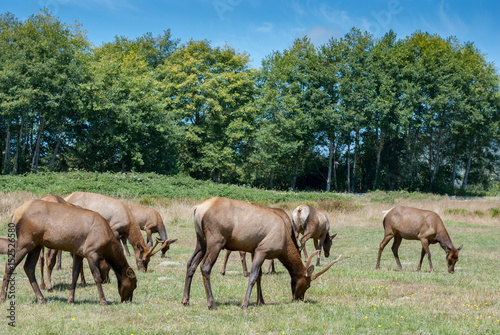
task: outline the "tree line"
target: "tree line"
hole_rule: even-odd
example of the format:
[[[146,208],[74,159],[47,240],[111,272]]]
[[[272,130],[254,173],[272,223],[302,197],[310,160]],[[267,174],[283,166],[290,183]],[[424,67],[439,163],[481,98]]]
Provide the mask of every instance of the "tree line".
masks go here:
[[[499,104],[499,77],[495,68],[472,42],[462,43],[453,37],[446,38],[420,31],[399,40],[392,30],[379,39],[354,27],[342,37],[333,37],[325,44],[316,48],[308,37],[296,39],[290,48],[267,55],[259,68],[252,68],[250,56],[229,46],[213,47],[209,40],[180,42],[168,29],[158,36],[147,33],[136,39],[118,36],[113,41],[96,46],[91,43],[81,25],[62,23],[47,10],[21,21],[9,12],[0,16],[0,142],[2,152],[1,169],[3,175],[67,170],[156,172],[163,174],[186,173],[196,178],[274,189],[310,189],[332,191],[362,192],[375,189],[444,192],[452,193],[471,186],[487,189],[499,181]]]

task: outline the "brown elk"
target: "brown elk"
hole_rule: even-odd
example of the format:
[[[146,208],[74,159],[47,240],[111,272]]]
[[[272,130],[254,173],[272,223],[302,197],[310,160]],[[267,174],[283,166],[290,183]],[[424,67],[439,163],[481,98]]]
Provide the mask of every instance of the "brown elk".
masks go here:
[[[153,245],[152,233],[159,233],[161,241],[167,241],[168,237],[166,231],[162,218],[158,211],[152,208],[130,204],[127,204],[130,210],[141,230],[145,231],[147,238],[147,244],[150,249]],[[169,250],[171,244],[177,241],[177,239],[171,239],[169,243],[162,245],[161,249],[161,258],[165,257],[165,253]],[[126,243],[126,239],[122,238],[122,242],[126,252],[130,256]]]
[[[134,271],[130,267],[114,235],[105,219],[97,213],[86,209],[70,207],[66,205],[38,200],[30,200],[15,211],[13,221],[16,227],[17,239],[14,256],[6,262],[0,299],[2,303],[6,298],[8,284],[15,269],[27,254],[24,268],[39,303],[46,303],[37,283],[35,275],[35,269],[42,247],[68,251],[74,254],[71,289],[68,299],[68,303],[74,303],[74,298],[77,278],[81,268],[83,258],[87,259],[97,286],[100,303],[103,305],[107,304],[102,288],[99,266],[99,260],[102,259],[109,263],[118,278],[118,289],[122,302],[132,300],[137,281]]]
[[[328,218],[325,212],[321,210],[308,205],[300,205],[292,212],[292,219],[297,238],[299,234],[303,235],[300,241],[300,250],[304,250],[304,257],[308,257],[305,244],[307,240],[312,238],[314,243],[315,249],[319,251],[316,265],[319,266],[320,262],[321,249],[324,250],[325,257],[329,258],[333,237],[334,239],[338,234],[329,235],[330,225]]]
[[[78,191],[71,194],[63,199],[72,204],[94,211],[100,214],[103,218],[107,220],[118,242],[122,236],[126,236],[131,243],[134,249],[136,262],[139,270],[147,271],[147,267],[152,256],[170,242],[167,240],[163,242],[161,248],[155,251],[149,249],[145,242],[139,227],[131,212],[125,203],[121,200],[95,193],[83,192]]]
[[[281,216],[285,222],[290,228],[290,229],[294,229],[292,222],[287,213],[283,209],[270,207],[258,204],[254,204],[254,205],[269,209],[273,211],[277,214]],[[248,278],[248,272],[246,262],[246,253],[242,251],[239,251],[240,259],[243,269],[243,275]],[[222,275],[225,275],[225,272],[227,264],[231,251],[227,250],[224,258],[223,265],[221,272]],[[275,268],[274,259],[271,259],[269,265],[267,269],[266,274],[271,273],[276,274]]]
[[[46,288],[49,292],[53,291],[51,280],[51,276],[57,261],[59,269],[61,266],[62,250],[52,249],[48,248],[46,253],[45,258],[47,269],[47,278],[45,282],[43,275],[44,251],[43,246],[40,256],[41,272],[42,270],[41,282],[40,286],[42,289]],[[62,197],[55,195],[47,195],[39,199],[41,200],[71,206],[75,206],[65,201]],[[82,287],[86,287],[86,282],[82,266],[82,270],[80,274]],[[109,269],[106,270],[109,271]]]
[[[403,270],[398,255],[399,247],[403,238],[410,240],[420,240],[422,245],[421,258],[416,271],[420,271],[424,256],[427,254],[431,273],[434,271],[431,260],[431,256],[429,248],[429,244],[439,243],[446,253],[446,259],[449,273],[453,273],[455,264],[458,260],[458,255],[463,245],[456,249],[453,244],[449,235],[441,219],[438,214],[432,211],[419,209],[410,207],[398,206],[384,212],[383,224],[385,232],[383,240],[380,244],[377,260],[376,269],[380,269],[380,260],[383,249],[392,238],[394,238],[392,249],[399,270]]]
[[[253,257],[253,262],[250,274],[248,287],[242,305],[243,310],[248,307],[252,287],[257,283],[257,304],[264,304],[261,286],[261,267],[265,259],[272,259],[277,258],[287,269],[291,278],[291,287],[294,300],[303,300],[310,283],[325,272],[341,258],[336,259],[318,273],[312,274],[315,266],[309,266],[313,253],[305,265],[301,259],[293,230],[288,227],[282,217],[271,210],[257,205],[241,201],[216,197],[207,200],[194,208],[194,220],[197,242],[195,250],[188,261],[186,275],[184,292],[182,301],[183,305],[189,305],[190,288],[193,276],[199,264],[202,273],[207,299],[208,309],[216,309],[215,302],[212,292],[210,281],[211,270],[219,254],[222,249],[243,251],[251,253]]]

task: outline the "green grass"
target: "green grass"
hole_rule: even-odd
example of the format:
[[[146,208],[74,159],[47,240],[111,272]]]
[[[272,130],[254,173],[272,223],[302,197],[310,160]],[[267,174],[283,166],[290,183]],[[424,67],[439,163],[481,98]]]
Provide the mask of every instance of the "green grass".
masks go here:
[[[500,334],[500,292],[498,248],[500,244],[500,225],[487,225],[448,220],[446,224],[455,245],[464,244],[454,275],[447,273],[444,251],[436,244],[430,247],[435,272],[430,274],[427,258],[423,263],[421,272],[415,272],[420,255],[420,242],[403,240],[399,252],[404,271],[398,271],[389,244],[382,254],[381,269],[375,270],[378,246],[383,236],[382,226],[352,223],[332,228],[338,235],[333,242],[330,259],[322,258],[322,265],[342,253],[342,259],[310,286],[303,303],[291,301],[290,277],[278,261],[278,274],[263,277],[262,282],[266,305],[257,307],[255,287],[248,310],[242,311],[240,307],[248,282],[241,274],[241,265],[236,252],[231,255],[225,277],[220,274],[223,252],[212,271],[211,280],[218,311],[211,311],[206,308],[205,292],[199,268],[194,276],[191,293],[191,307],[181,305],[186,264],[195,246],[195,235],[192,222],[183,216],[167,221],[166,226],[170,238],[180,238],[167,254],[168,258],[153,257],[147,273],[137,273],[138,283],[132,303],[120,304],[114,274],[111,283],[103,286],[109,306],[99,306],[96,288],[85,263],[88,287],[77,287],[74,305],[67,304],[71,265],[70,256],[65,252],[62,271],[54,271],[55,293],[43,292],[49,303],[39,306],[21,264],[16,270],[16,332],[23,334]],[[300,201],[315,203],[331,199],[325,206],[331,206],[331,211],[354,211],[363,222],[363,208],[344,204],[350,198],[344,195],[336,195],[283,192],[274,192],[201,182],[185,177],[165,177],[154,175],[127,175],[77,173],[38,175],[44,181],[36,182],[36,177],[26,176],[24,182],[0,177],[1,190],[5,192],[24,190],[39,195],[49,193],[66,194],[78,189],[134,198],[146,205],[165,207],[167,211],[181,201],[219,195],[265,202],[291,208]],[[13,333],[5,318],[7,304],[0,306],[0,334]],[[7,213],[2,213],[1,224],[8,222]],[[133,257],[128,257],[129,263],[136,269]],[[0,255],[0,263],[6,261],[6,255]],[[312,242],[308,242],[308,250],[312,250]]]

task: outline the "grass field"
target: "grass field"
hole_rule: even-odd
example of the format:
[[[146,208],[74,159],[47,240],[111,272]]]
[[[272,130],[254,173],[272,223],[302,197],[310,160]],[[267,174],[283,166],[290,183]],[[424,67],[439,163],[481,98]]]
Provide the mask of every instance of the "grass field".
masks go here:
[[[280,193],[242,188],[228,190],[216,185],[193,185],[186,181],[171,195],[161,194],[161,185],[129,192],[122,184],[114,186],[126,190],[109,194],[120,197],[127,202],[155,207],[163,217],[169,238],[180,238],[167,254],[168,258],[153,257],[147,273],[137,273],[138,283],[132,303],[121,304],[113,274],[111,283],[103,286],[109,306],[99,306],[97,292],[86,263],[87,288],[77,287],[74,305],[67,304],[71,274],[71,260],[69,254],[64,254],[62,270],[53,274],[54,293],[43,292],[48,304],[39,306],[21,265],[16,269],[15,330],[22,334],[292,334],[500,334],[500,232],[499,197],[464,200],[428,195],[379,192],[362,196],[300,193]],[[266,305],[257,307],[255,288],[248,310],[242,311],[240,307],[249,280],[242,275],[238,254],[231,255],[226,275],[220,275],[222,252],[212,272],[212,284],[218,310],[208,311],[201,274],[198,269],[193,280],[190,307],[181,305],[187,260],[195,247],[195,236],[192,219],[192,206],[217,193],[282,207],[290,214],[297,205],[304,202],[326,210],[336,234],[330,258],[343,254],[341,260],[310,286],[303,303],[291,302],[290,277],[282,265],[278,263],[278,274],[265,276],[262,281]],[[435,272],[430,274],[427,259],[423,263],[422,272],[415,272],[420,255],[421,245],[416,241],[403,241],[399,252],[404,271],[398,271],[389,244],[382,255],[381,270],[375,270],[378,245],[383,238],[382,213],[397,203],[436,211],[443,219],[455,246],[464,245],[453,275],[447,273],[444,250],[433,244],[431,250]],[[35,186],[29,181],[0,180],[0,229],[0,236],[5,236],[10,212],[26,201],[48,193],[67,194],[84,186],[76,187],[73,180],[62,181],[55,175],[56,181]],[[7,323],[9,300],[0,309],[0,334],[12,333],[12,329]],[[103,184],[98,175],[96,183],[84,181],[89,190],[103,189],[103,193],[113,193],[113,185]],[[136,270],[134,258],[129,256],[129,263]],[[3,265],[7,257],[0,254],[0,261]],[[172,186],[166,181],[161,181],[167,189]],[[189,188],[193,189],[195,196],[189,197]],[[308,242],[308,250],[312,251],[312,242]],[[322,265],[329,259],[322,258]]]

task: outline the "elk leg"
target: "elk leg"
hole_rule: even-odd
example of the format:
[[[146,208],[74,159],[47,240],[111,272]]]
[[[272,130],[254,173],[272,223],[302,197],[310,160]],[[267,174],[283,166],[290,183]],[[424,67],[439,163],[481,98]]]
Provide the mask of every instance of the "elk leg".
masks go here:
[[[207,300],[207,307],[212,310],[216,310],[215,301],[212,291],[211,287],[210,278],[210,274],[213,266],[217,259],[219,254],[222,247],[220,244],[214,243],[211,248],[204,256],[200,266],[205,288]]]
[[[145,230],[147,238],[147,243],[149,249],[150,247],[150,250],[153,246],[153,241],[152,234],[151,230],[147,229]]]
[[[45,289],[46,288],[44,276],[44,265],[45,261],[44,256],[44,248],[42,245],[41,249],[39,259],[41,275],[41,280],[40,287],[41,289]],[[48,250],[50,250],[49,248]]]
[[[246,262],[246,252],[239,251],[240,257],[240,259],[242,264],[243,272],[244,277],[248,277],[248,274]]]
[[[259,270],[259,274],[257,280],[257,305],[264,305],[265,303],[263,297],[261,285],[262,271],[262,267],[260,267]]]
[[[319,266],[320,264],[320,259],[321,251],[323,247],[324,237],[322,237],[319,242],[319,244],[317,239],[313,239],[314,244],[315,248],[315,250],[319,250],[319,252],[317,256],[317,261],[316,266]]]
[[[422,237],[421,241],[423,248],[425,252],[428,256],[428,259],[430,268],[430,272],[433,272],[434,270],[432,265],[431,256],[429,248],[429,244],[427,239],[423,238]]]
[[[51,275],[53,271],[53,269],[55,265],[58,251],[53,249],[48,249],[46,253],[47,276],[47,288],[48,292],[53,292],[53,288],[51,282]]]
[[[249,277],[249,282],[247,290],[244,299],[242,303],[242,309],[247,309],[248,307],[252,289],[261,274],[261,267],[265,259],[265,257],[263,253],[255,253],[253,256],[253,262]],[[258,296],[258,300],[259,302],[259,298]]]
[[[6,300],[8,287],[15,269],[24,258],[28,252],[28,249],[24,248],[19,248],[19,240],[14,253],[15,254],[9,253],[9,257],[5,265],[5,269],[2,286],[2,292],[0,298],[0,302],[4,302]]]
[[[59,250],[57,254],[57,265],[56,270],[61,270],[62,268],[62,250]]]
[[[402,270],[402,268],[398,254],[398,250],[402,240],[402,237],[398,235],[393,237],[395,238],[394,239],[393,244],[391,248],[397,264],[399,270]]]
[[[92,255],[87,255],[87,257],[88,263],[96,284],[100,302],[101,305],[106,306],[107,304],[103,291],[101,281],[101,275],[99,267],[99,259],[97,255],[95,254],[90,254]]]
[[[84,268],[82,263],[82,266],[80,267],[80,271],[79,275],[80,273],[81,285],[84,289],[87,285],[84,273]],[[73,258],[74,256],[74,254],[70,254],[72,255]]]
[[[42,293],[36,280],[35,273],[37,262],[39,261],[41,249],[42,247],[38,246],[33,249],[28,253],[27,258],[24,265],[24,269],[39,303],[42,304],[46,303]]]
[[[422,248],[421,252],[421,256],[419,264],[417,268],[417,271],[420,271],[421,270],[421,266],[426,253],[424,248]]]
[[[270,268],[271,270],[271,274],[276,274],[275,266],[274,261],[274,259],[273,259],[271,260],[270,261],[270,262],[266,272],[266,275],[270,273]]]
[[[231,253],[231,251],[230,250],[226,250],[226,253],[224,259],[222,268],[220,273],[223,275],[225,275],[226,267],[228,260],[229,256]]]
[[[130,254],[127,244],[127,238],[125,235],[121,237],[121,242],[123,246],[123,248],[125,251],[127,256],[130,256]]]
[[[392,233],[385,235],[381,243],[380,243],[377,260],[376,269],[380,269],[380,263],[381,255],[383,250],[387,244],[393,237]]]
[[[206,244],[201,241],[199,237],[197,237],[197,243],[194,251],[192,255],[188,261],[187,266],[185,282],[185,286],[182,301],[183,305],[188,306],[189,304],[190,289],[192,281],[192,278],[197,268],[200,263],[206,252]]]
[[[74,299],[76,286],[79,274],[84,272],[83,271],[82,266],[83,257],[77,255],[73,255],[72,281],[70,291],[68,299],[68,303],[74,303]]]

